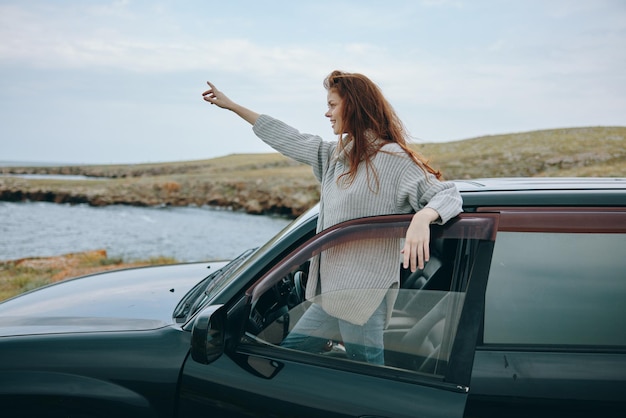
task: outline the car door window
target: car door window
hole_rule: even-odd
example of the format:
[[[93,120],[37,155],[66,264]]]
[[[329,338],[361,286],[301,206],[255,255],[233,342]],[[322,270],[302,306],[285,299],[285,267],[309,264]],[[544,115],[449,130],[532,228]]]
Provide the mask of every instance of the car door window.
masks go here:
[[[506,231],[499,231],[495,246],[487,289],[483,340],[485,344],[512,344],[578,346],[626,346],[626,305],[624,299],[626,292],[626,212],[604,212],[599,210],[587,213],[581,211],[526,214],[503,214],[503,219],[510,224]]]
[[[412,272],[402,269],[400,250],[411,216],[384,217],[352,221],[322,233],[288,256],[249,290],[251,305],[245,343],[294,352],[294,347],[284,348],[284,340],[309,310],[320,309],[330,314],[325,322],[307,332],[316,340],[314,350],[307,346],[305,355],[353,361],[349,356],[351,341],[345,341],[347,335],[335,318],[343,316],[351,323],[368,319],[359,317],[361,312],[366,312],[366,317],[383,305],[385,324],[383,334],[384,363],[371,363],[391,369],[400,369],[440,378],[444,376],[450,357],[465,299],[465,294],[476,259],[480,241],[493,239],[494,219],[485,216],[461,219],[444,226],[433,226],[431,237],[431,258],[422,270]],[[333,284],[323,280],[323,274],[335,274],[338,279],[352,284],[348,287],[332,289]],[[322,291],[305,298],[307,283],[311,289],[311,279],[322,283]],[[383,276],[395,278],[381,287],[375,279]],[[315,268],[321,261],[333,268]],[[364,349],[368,349],[370,342],[361,342]]]

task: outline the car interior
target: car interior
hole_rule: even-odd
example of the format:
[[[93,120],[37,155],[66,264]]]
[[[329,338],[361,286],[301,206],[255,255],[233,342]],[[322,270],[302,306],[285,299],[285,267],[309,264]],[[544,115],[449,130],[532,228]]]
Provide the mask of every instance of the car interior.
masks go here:
[[[468,239],[436,238],[431,243],[431,257],[424,267],[413,272],[400,266],[399,287],[392,315],[384,334],[385,348],[385,366],[403,369],[431,375],[444,375],[464,298],[464,293],[468,283],[472,257],[476,242]],[[303,300],[310,260],[293,269],[260,297],[253,305],[247,327],[247,334],[251,339],[268,344],[279,345],[297,319],[306,309],[309,303]],[[339,334],[329,338],[326,349],[318,354],[331,357],[346,358]]]

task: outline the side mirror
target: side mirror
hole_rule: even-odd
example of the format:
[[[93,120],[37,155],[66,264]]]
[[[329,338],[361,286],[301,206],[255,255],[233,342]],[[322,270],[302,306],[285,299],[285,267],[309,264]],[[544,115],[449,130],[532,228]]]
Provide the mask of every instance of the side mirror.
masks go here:
[[[193,360],[202,364],[208,364],[214,361],[223,354],[225,347],[225,331],[226,315],[222,305],[212,305],[203,310],[195,319],[192,330],[191,347],[191,355]]]

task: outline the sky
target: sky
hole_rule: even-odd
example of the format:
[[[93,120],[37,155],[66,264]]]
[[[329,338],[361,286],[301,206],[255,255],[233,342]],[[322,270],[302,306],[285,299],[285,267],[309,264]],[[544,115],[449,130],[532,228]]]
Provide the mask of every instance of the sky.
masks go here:
[[[250,126],[233,114],[201,100],[208,79],[233,100],[260,113],[269,114],[305,132],[335,140],[325,114],[327,106],[323,80],[333,69],[363,73],[378,84],[408,129],[415,143],[456,141],[481,136],[557,128],[591,126],[626,126],[626,0],[418,0],[356,1],[116,0],[0,0],[0,162],[52,162],[68,164],[99,164],[161,162],[214,158],[235,153],[273,152],[253,134]]]

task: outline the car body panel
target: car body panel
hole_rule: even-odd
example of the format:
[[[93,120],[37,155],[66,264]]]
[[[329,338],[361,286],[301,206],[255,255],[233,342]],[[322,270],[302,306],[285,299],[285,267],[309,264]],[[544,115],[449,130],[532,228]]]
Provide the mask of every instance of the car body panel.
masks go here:
[[[189,334],[172,325],[160,328],[140,331],[81,332],[4,337],[0,341],[2,352],[0,375],[0,403],[3,415],[10,416],[135,416],[170,417],[174,415],[176,402],[176,392],[181,368],[189,349]]]
[[[180,417],[197,415],[206,410],[215,410],[215,417],[283,416],[344,418],[364,416],[373,417],[462,417],[467,394],[453,387],[446,389],[392,380],[355,372],[335,370],[331,373],[325,368],[297,361],[274,360],[270,358],[251,355],[244,361],[252,361],[256,358],[274,363],[280,370],[270,381],[241,370],[230,358],[224,356],[209,366],[190,361],[186,362],[182,384]]]
[[[622,353],[601,351],[589,352],[572,350],[566,353],[556,349],[540,351],[536,349],[523,351],[519,348],[490,348],[482,347],[477,350],[474,368],[472,374],[472,391],[483,396],[512,397],[527,397],[533,399],[559,399],[574,401],[614,401],[623,397],[626,392],[626,356]]]
[[[0,303],[0,336],[51,333],[82,332],[99,332],[104,331],[154,329],[173,323],[172,313],[179,300],[194,285],[211,272],[222,267],[226,262],[196,263],[128,269],[105,273],[96,274],[53,284]]]

